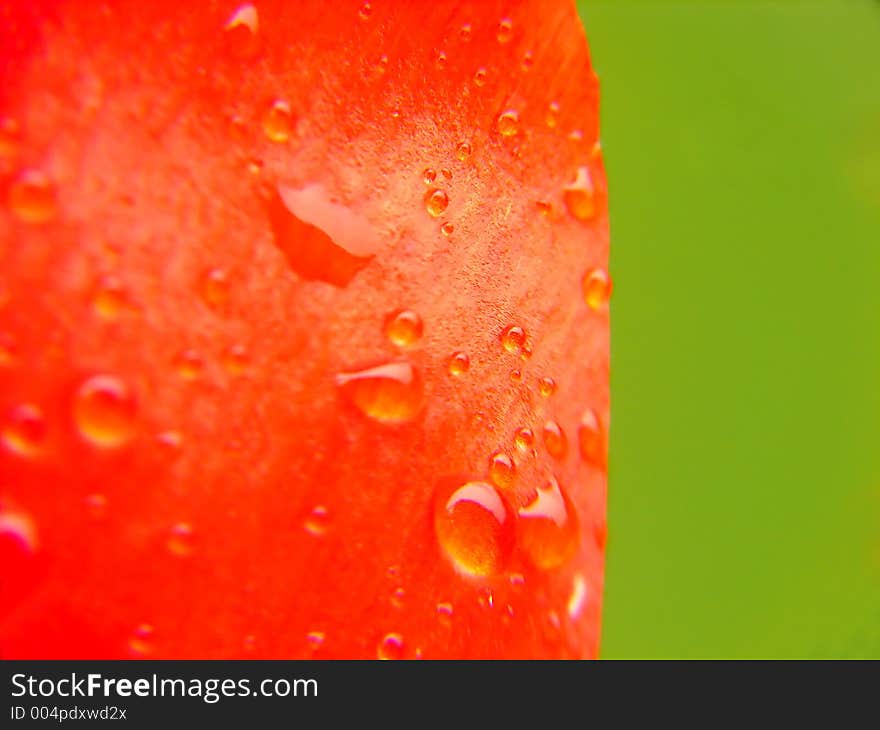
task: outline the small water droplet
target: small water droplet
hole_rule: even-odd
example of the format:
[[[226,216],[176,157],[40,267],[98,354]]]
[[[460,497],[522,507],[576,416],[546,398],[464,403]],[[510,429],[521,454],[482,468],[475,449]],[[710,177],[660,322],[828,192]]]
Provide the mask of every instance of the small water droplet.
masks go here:
[[[474,77],[474,84],[478,87],[483,87],[486,85],[488,78],[488,72],[486,68],[481,67],[476,70]]]
[[[181,447],[183,439],[182,435],[178,431],[170,430],[159,433],[156,437],[157,443],[169,452],[175,453],[179,451]]]
[[[25,514],[17,512],[2,510],[0,514],[0,562],[3,566],[4,583],[9,579],[11,585],[19,582],[18,578],[24,580],[30,569],[30,559],[36,552],[38,547],[37,532],[34,524],[30,517]]]
[[[222,356],[222,363],[224,368],[229,375],[237,377],[245,374],[248,372],[250,361],[246,348],[241,345],[232,345],[225,350]]]
[[[409,348],[419,343],[423,333],[423,324],[419,315],[411,310],[398,310],[386,319],[385,332],[391,342],[401,348]]]
[[[371,17],[372,13],[372,6],[370,2],[363,3],[358,12],[360,18],[365,21]]]
[[[322,505],[317,505],[312,510],[304,522],[304,526],[307,532],[315,536],[320,536],[325,534],[329,526],[329,514],[327,508]]]
[[[590,309],[597,310],[604,306],[609,301],[612,291],[612,282],[608,272],[603,269],[596,269],[587,273],[584,277],[582,283],[582,289],[585,302]]]
[[[445,179],[450,180],[452,179],[453,175],[451,170],[447,168],[441,168],[440,172]]]
[[[533,353],[533,343],[531,338],[527,338],[525,342],[522,346],[520,356],[523,361],[526,361],[530,359]]]
[[[306,634],[306,639],[312,651],[314,651],[320,648],[325,641],[325,633],[320,631],[311,631]]]
[[[467,42],[471,39],[472,35],[472,27],[469,23],[461,26],[459,33],[459,37],[462,42]]]
[[[567,609],[570,619],[575,620],[578,618],[585,605],[588,596],[587,585],[583,575],[579,573],[574,576],[572,583],[572,589],[567,604]]]
[[[403,658],[404,652],[404,640],[400,633],[388,633],[383,638],[378,645],[377,652],[378,659],[383,660],[399,660]]]
[[[491,481],[499,488],[508,488],[512,486],[516,478],[516,467],[512,458],[507,454],[501,451],[497,451],[490,457],[489,466],[489,473]]]
[[[400,608],[403,606],[405,597],[405,590],[401,587],[397,587],[392,593],[390,600],[391,604],[396,608]]]
[[[450,358],[448,364],[448,373],[453,376],[458,376],[462,375],[468,371],[470,366],[470,361],[467,354],[459,351],[454,353]]]
[[[271,141],[275,143],[286,143],[289,139],[293,130],[293,117],[291,108],[288,102],[280,99],[273,102],[264,115],[263,120],[263,129],[266,137]]]
[[[521,349],[526,340],[526,333],[520,326],[510,325],[501,333],[501,344],[506,351],[512,353],[518,353]]]
[[[107,502],[105,495],[104,494],[93,494],[87,495],[84,500],[85,504],[90,516],[94,519],[101,519],[106,516]]]
[[[509,581],[511,586],[516,590],[520,589],[525,584],[525,580],[524,576],[520,573],[511,573],[509,577]]]
[[[220,309],[228,302],[230,293],[230,287],[229,276],[225,270],[218,268],[212,268],[205,273],[201,281],[199,291],[202,299],[206,305],[214,309]]]
[[[461,162],[465,162],[469,159],[473,150],[469,142],[459,142],[457,147],[455,149],[455,155],[459,160]]]
[[[202,376],[204,369],[204,362],[200,354],[192,349],[186,349],[178,354],[174,359],[173,366],[179,376],[183,379],[189,381],[197,380]]]
[[[449,203],[448,195],[441,189],[432,188],[426,194],[424,200],[428,214],[433,217],[439,217],[446,209]]]
[[[437,172],[432,168],[426,168],[423,172],[423,180],[426,185],[431,185],[436,180]]]
[[[556,382],[552,377],[546,376],[541,378],[538,382],[539,393],[544,397],[549,397],[555,393],[556,389]]]
[[[445,52],[441,51],[438,55],[436,59],[435,64],[438,70],[442,70],[446,68],[447,62],[447,56]]]
[[[453,604],[449,602],[441,602],[436,605],[436,613],[440,622],[445,625],[450,625],[454,610]]]
[[[605,458],[604,438],[598,415],[594,410],[588,409],[583,413],[578,430],[578,438],[580,454],[586,462],[599,467],[604,466]]]
[[[0,117],[0,160],[5,161],[13,161],[18,157],[20,149],[20,139],[21,133],[20,126],[17,121],[9,117]],[[3,165],[0,165],[0,173],[4,170]]]
[[[545,447],[551,456],[558,459],[564,458],[567,451],[567,439],[563,430],[556,421],[550,420],[544,424],[543,433]]]
[[[2,431],[2,442],[6,449],[13,453],[26,458],[36,456],[42,448],[46,433],[46,427],[43,412],[34,404],[24,404],[16,407],[12,410]]]
[[[540,214],[545,217],[549,216],[552,212],[552,204],[546,201],[536,201],[536,206]]]
[[[249,634],[244,637],[243,642],[243,647],[246,652],[253,652],[256,647],[256,638],[253,634]]]
[[[91,377],[82,383],[75,394],[73,406],[73,418],[81,437],[96,447],[110,449],[121,447],[131,440],[135,433],[136,404],[133,396],[125,382],[113,375],[100,374]]]
[[[379,422],[390,424],[412,421],[418,414],[421,408],[423,395],[423,384],[419,372],[408,362],[392,362],[358,371],[336,375],[336,384],[344,396],[365,415]]]
[[[494,608],[494,594],[491,588],[485,585],[479,592],[477,597],[477,601],[480,606],[485,609],[490,609]]]
[[[577,548],[579,536],[579,527],[573,506],[555,478],[550,478],[547,484],[535,490],[535,496],[533,500],[518,510],[518,538],[520,546],[535,566],[547,570],[558,567],[571,558]]]
[[[548,107],[547,112],[545,117],[545,121],[548,127],[554,128],[558,125],[560,112],[560,105],[556,102],[551,102]]]
[[[574,129],[568,134],[568,139],[573,142],[581,142],[583,139],[583,131],[579,129]]]
[[[504,44],[509,43],[513,36],[513,22],[508,18],[503,18],[499,23],[497,30],[496,37],[499,43]]]
[[[226,49],[232,57],[242,60],[254,58],[259,53],[259,19],[258,12],[255,6],[251,4],[243,4],[229,18],[224,28]]]
[[[532,449],[534,442],[534,436],[533,432],[530,428],[524,427],[517,431],[514,437],[514,441],[516,448],[520,451],[525,453]]]
[[[596,212],[595,199],[595,191],[591,175],[587,167],[582,166],[578,168],[575,180],[564,188],[563,195],[566,206],[573,217],[579,220],[585,221],[593,218]]]
[[[514,369],[509,372],[509,377],[512,382],[521,382],[522,378],[522,371],[519,369]]]
[[[176,556],[184,557],[190,555],[193,550],[193,530],[190,524],[184,522],[180,522],[172,526],[166,544],[169,551]]]
[[[519,130],[519,116],[517,110],[508,110],[501,113],[497,120],[497,128],[499,133],[505,137],[510,137],[516,135]]]
[[[153,626],[147,623],[142,623],[134,630],[133,634],[128,643],[129,648],[131,652],[137,655],[144,655],[149,654],[152,650],[151,642],[154,632]]]
[[[112,276],[103,276],[97,283],[92,299],[92,307],[95,313],[102,319],[108,321],[113,321],[119,318],[127,306],[126,292],[120,280]]]
[[[434,525],[439,544],[458,572],[473,576],[490,576],[500,572],[507,560],[513,545],[514,527],[512,516],[505,501],[493,485],[484,482],[472,481],[464,483],[447,481],[440,484],[435,495]]]
[[[529,50],[530,51],[526,51],[521,62],[521,67],[523,71],[527,71],[531,69],[534,63],[534,57],[533,52]]]
[[[57,204],[55,187],[51,180],[41,171],[30,169],[22,172],[11,185],[9,192],[9,204],[13,214],[22,222],[30,224],[40,224],[48,222],[55,218],[57,214]]]
[[[454,227],[452,223],[447,222],[441,225],[441,233],[446,237],[450,237],[454,231]]]

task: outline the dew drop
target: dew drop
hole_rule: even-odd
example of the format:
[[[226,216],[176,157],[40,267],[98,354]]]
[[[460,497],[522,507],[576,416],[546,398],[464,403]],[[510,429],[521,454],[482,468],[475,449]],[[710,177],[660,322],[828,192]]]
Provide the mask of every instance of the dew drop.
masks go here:
[[[454,227],[452,223],[447,222],[441,225],[441,233],[446,237],[450,237],[454,231]]]
[[[372,6],[370,2],[363,3],[358,12],[360,18],[365,21],[371,17],[372,13]]]
[[[472,36],[472,28],[471,24],[464,24],[460,29],[459,34],[460,40],[464,42],[468,42]]]
[[[530,359],[533,353],[533,341],[528,337],[522,346],[520,356],[523,361],[526,361]]]
[[[3,566],[4,581],[8,579],[17,583],[17,579],[20,575],[23,579],[30,559],[35,553],[38,546],[36,529],[31,518],[22,513],[4,510],[0,512],[0,562]]]
[[[147,623],[142,623],[134,630],[133,634],[128,643],[129,648],[131,652],[137,655],[144,655],[149,654],[152,650],[151,642],[154,632],[153,626]]]
[[[532,51],[527,51],[524,55],[521,63],[521,67],[523,71],[527,71],[531,69],[534,63],[534,56]]]
[[[419,372],[408,362],[392,362],[354,372],[342,373],[336,376],[336,384],[343,396],[365,415],[379,422],[390,424],[412,421],[418,414],[422,405],[423,385]]]
[[[521,382],[522,378],[522,371],[519,369],[514,369],[510,371],[509,377],[512,382]]]
[[[403,605],[405,597],[405,590],[401,587],[397,587],[392,593],[390,600],[391,604],[396,608],[401,608]]]
[[[442,70],[446,68],[447,62],[447,57],[446,53],[441,51],[438,55],[435,61],[435,64],[438,70]]]
[[[557,127],[559,120],[560,106],[556,101],[549,104],[545,118],[546,125],[551,128]]]
[[[567,439],[563,430],[556,421],[550,420],[544,424],[543,433],[545,447],[551,456],[558,459],[564,458],[567,451]]]
[[[293,127],[293,116],[289,103],[283,100],[275,100],[265,113],[263,119],[263,129],[266,137],[271,141],[275,143],[286,143],[289,139],[292,133]]]
[[[437,175],[436,171],[432,168],[426,168],[423,172],[423,180],[426,185],[431,185],[436,179]]]
[[[520,351],[526,340],[526,333],[520,326],[510,325],[501,333],[501,344],[506,351],[512,353],[516,353]]]
[[[488,77],[488,72],[485,68],[481,67],[477,69],[474,75],[474,84],[478,87],[483,87],[486,85]]]
[[[449,198],[444,190],[433,188],[426,193],[424,200],[428,214],[433,217],[439,217],[446,209],[449,203]]]
[[[440,485],[435,495],[434,525],[439,544],[458,572],[473,576],[491,576],[501,571],[512,549],[514,537],[514,522],[506,503],[494,486],[486,482],[472,481],[462,484],[458,482],[445,482]]]
[[[465,353],[460,351],[454,353],[450,358],[448,364],[448,370],[449,374],[456,377],[462,375],[468,371],[470,366],[469,356]]]
[[[545,217],[549,216],[552,212],[552,204],[546,201],[536,201],[536,206],[540,214]]]
[[[593,409],[588,409],[583,413],[578,430],[578,438],[580,454],[584,461],[593,465],[602,467],[605,461],[603,431],[597,414]]]
[[[183,439],[182,435],[178,431],[170,430],[159,433],[156,437],[157,443],[168,452],[175,454],[180,450]]]
[[[403,658],[404,650],[404,640],[400,633],[387,633],[380,642],[377,649],[377,657],[381,660],[399,660]]]
[[[6,449],[13,453],[26,458],[35,456],[40,452],[46,433],[46,427],[43,413],[37,406],[30,404],[24,404],[16,407],[12,410],[2,432],[2,442]]]
[[[191,554],[193,550],[193,530],[190,524],[183,522],[173,525],[166,543],[168,550],[173,554],[180,557],[185,557]]]
[[[448,180],[451,180],[453,176],[451,170],[447,168],[441,168],[440,172],[441,172],[442,176]]]
[[[22,222],[30,224],[40,224],[48,222],[55,218],[57,214],[57,206],[55,186],[43,172],[31,169],[21,172],[11,186],[9,192],[9,204],[13,214]]]
[[[499,23],[496,35],[497,41],[502,44],[509,43],[513,36],[513,22],[508,18],[504,18]]]
[[[306,634],[306,639],[311,649],[314,651],[320,648],[325,641],[325,633],[320,631],[311,631]]]
[[[81,437],[96,447],[110,449],[121,447],[131,440],[135,431],[136,403],[127,385],[120,378],[110,375],[100,374],[91,377],[82,383],[75,394],[73,406],[73,418]]]
[[[445,625],[450,625],[454,610],[453,604],[449,602],[441,602],[436,605],[436,613],[440,622]]]
[[[222,365],[228,374],[235,377],[246,374],[249,368],[250,360],[246,349],[241,345],[232,345],[223,352],[222,359]]]
[[[588,596],[587,585],[583,575],[579,573],[574,576],[572,583],[572,589],[567,604],[567,611],[570,619],[575,620],[579,617],[585,605]]]
[[[461,141],[458,145],[456,149],[456,156],[459,161],[463,162],[467,161],[470,157],[472,153],[472,148],[470,144],[465,141]]]
[[[556,385],[555,380],[551,377],[542,377],[538,382],[539,393],[544,397],[549,397],[555,393],[556,389]]]
[[[315,536],[320,536],[325,534],[329,526],[329,514],[327,508],[322,505],[317,505],[312,510],[304,522],[304,526],[307,532]]]
[[[249,634],[244,637],[243,642],[243,647],[246,652],[253,652],[256,647],[256,638],[253,634]]]
[[[258,12],[255,6],[251,4],[243,4],[229,18],[224,28],[226,49],[232,57],[242,60],[254,58],[259,53],[259,19]]]
[[[516,467],[512,458],[507,454],[502,451],[497,451],[490,457],[489,466],[489,475],[492,482],[499,488],[508,488],[512,486],[516,478]]]
[[[517,431],[514,437],[514,444],[518,450],[525,453],[532,449],[534,444],[534,435],[532,430],[524,426]]]
[[[423,332],[423,324],[419,315],[411,310],[400,310],[391,314],[386,320],[385,332],[390,341],[399,347],[404,348],[412,347],[420,342]]]
[[[612,291],[612,282],[608,272],[603,269],[596,269],[587,273],[584,277],[582,283],[582,289],[585,302],[590,309],[597,310],[604,306],[609,301]]]
[[[180,378],[184,380],[191,381],[199,379],[202,375],[204,370],[204,362],[200,354],[192,349],[186,349],[178,354],[174,359],[173,366]]]
[[[525,580],[524,576],[520,573],[511,573],[509,577],[509,582],[512,588],[516,590],[520,589],[525,584]]]
[[[505,137],[510,137],[516,135],[519,129],[519,116],[517,111],[513,110],[507,110],[500,114],[497,120],[497,128],[499,133]]]
[[[92,299],[92,308],[96,315],[106,321],[113,321],[119,318],[127,306],[126,293],[122,283],[114,276],[105,276],[98,281]]]
[[[545,485],[536,489],[534,499],[518,510],[518,538],[520,547],[536,567],[547,570],[558,567],[571,558],[577,548],[579,536],[579,527],[573,506],[555,478],[551,478]]]
[[[593,218],[596,212],[595,199],[595,191],[591,175],[587,167],[582,166],[578,168],[575,180],[564,188],[563,195],[565,204],[570,214],[578,220],[585,221]]]
[[[7,161],[15,160],[18,156],[20,147],[20,127],[17,121],[9,117],[0,117],[0,160]],[[4,171],[2,165],[0,165],[0,172]]]
[[[225,270],[217,268],[212,268],[205,273],[200,283],[199,293],[206,305],[214,309],[222,308],[229,301],[230,288],[229,276]]]

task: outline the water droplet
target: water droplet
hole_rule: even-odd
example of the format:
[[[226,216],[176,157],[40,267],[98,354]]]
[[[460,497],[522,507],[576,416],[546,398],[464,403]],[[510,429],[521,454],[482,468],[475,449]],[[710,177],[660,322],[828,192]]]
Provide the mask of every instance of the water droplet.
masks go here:
[[[73,406],[73,418],[81,437],[96,447],[111,449],[121,447],[131,440],[135,431],[136,403],[127,385],[120,379],[111,375],[101,374],[90,377],[82,383],[75,394]]]
[[[323,644],[326,637],[323,631],[310,631],[306,635],[306,640],[309,644],[309,648],[313,651],[320,649]]]
[[[545,446],[549,454],[553,457],[559,459],[564,458],[567,451],[567,439],[563,430],[556,421],[550,420],[544,424],[543,433]]]
[[[578,440],[580,453],[584,461],[599,467],[604,466],[605,458],[605,451],[603,433],[597,413],[593,409],[588,409],[583,413],[578,430]]]
[[[222,359],[222,364],[227,373],[232,376],[240,376],[246,374],[249,368],[250,360],[246,349],[241,345],[232,345],[223,352]]]
[[[229,275],[223,269],[213,268],[206,272],[203,277],[200,286],[200,296],[207,306],[216,309],[222,308],[229,301],[230,289]]]
[[[579,573],[574,576],[572,583],[572,589],[567,604],[567,609],[570,619],[576,620],[585,606],[588,595],[586,582],[583,575]]]
[[[390,424],[409,422],[417,416],[422,404],[423,386],[419,372],[408,362],[392,362],[358,371],[336,375],[336,383],[344,397],[360,410],[365,415],[379,422]]]
[[[514,437],[514,441],[516,448],[520,451],[525,453],[532,449],[534,442],[534,435],[532,430],[524,426],[517,431]]]
[[[486,85],[488,78],[488,72],[486,68],[481,67],[476,70],[474,77],[474,84],[478,87],[483,87]]]
[[[546,201],[536,201],[536,206],[540,214],[545,217],[549,216],[552,212],[552,204]]]
[[[365,2],[360,8],[358,12],[361,19],[366,21],[371,17],[372,13],[372,6],[370,2]]]
[[[491,481],[499,488],[509,488],[514,482],[516,478],[516,468],[513,459],[507,454],[501,451],[497,451],[490,457],[489,468],[489,473]]]
[[[454,227],[452,223],[447,222],[441,225],[441,232],[445,237],[450,237],[454,231]]]
[[[378,659],[383,660],[399,660],[403,658],[404,648],[404,641],[402,636],[398,633],[388,633],[383,638],[378,645],[377,652]]]
[[[230,56],[242,60],[254,58],[259,52],[259,19],[258,12],[255,6],[251,4],[243,4],[230,17],[225,26],[225,44]]]
[[[456,156],[459,161],[463,162],[467,161],[470,157],[472,153],[472,148],[470,144],[465,141],[461,141],[458,145],[456,149]]]
[[[486,585],[479,592],[477,598],[478,604],[485,609],[490,609],[494,608],[494,595],[492,589]]]
[[[170,430],[157,434],[156,439],[157,443],[169,452],[175,453],[179,451],[181,447],[183,439],[182,435],[178,431]]]
[[[542,377],[538,382],[539,393],[544,397],[549,397],[555,393],[556,389],[556,385],[555,380],[551,377]]]
[[[438,55],[436,59],[435,64],[438,70],[442,70],[446,68],[447,62],[447,56],[445,52],[441,51]]]
[[[28,564],[28,560],[36,551],[38,546],[37,532],[32,520],[26,515],[18,512],[6,511],[0,511],[0,562],[3,566],[4,579],[9,579],[11,571],[13,580],[18,572],[17,568],[21,568],[21,573],[25,572]]]
[[[513,383],[519,383],[522,379],[522,370],[516,368],[510,371],[510,381]]]
[[[431,168],[426,168],[423,172],[423,180],[426,185],[431,185],[436,179],[437,174],[435,170]]]
[[[470,361],[467,354],[459,351],[454,353],[450,358],[448,364],[448,371],[451,376],[459,376],[467,372],[470,366]]]
[[[523,361],[526,361],[530,359],[533,353],[533,343],[531,338],[527,338],[525,342],[522,346],[520,356]]]
[[[531,69],[534,63],[534,56],[532,51],[526,51],[521,62],[521,67],[523,71],[527,71]]]
[[[305,280],[319,280],[338,286],[346,286],[358,272],[366,267],[382,243],[378,233],[366,218],[334,200],[330,194],[319,185],[309,185],[300,189],[280,185],[272,195],[269,204],[269,216],[275,238],[275,243],[285,256],[290,268]]]
[[[437,603],[437,617],[444,626],[448,626],[452,621],[453,607],[451,603],[447,602]]]
[[[514,353],[518,353],[525,342],[526,338],[526,333],[520,326],[510,325],[501,333],[501,344],[507,352]]]
[[[612,291],[612,282],[608,273],[603,269],[596,269],[587,273],[584,277],[582,283],[583,296],[587,306],[594,310],[598,310],[609,301]]]
[[[405,595],[405,590],[401,587],[397,587],[392,593],[390,600],[391,604],[396,608],[400,608],[403,606]]]
[[[447,168],[441,168],[440,172],[441,172],[442,176],[448,180],[451,180],[453,176],[451,170]]]
[[[256,638],[253,634],[249,634],[244,637],[243,642],[243,647],[246,652],[251,652],[255,650],[256,646]]]
[[[471,24],[465,24],[461,26],[459,33],[459,37],[462,42],[467,42],[471,39],[472,35],[472,28]]]
[[[583,139],[583,131],[579,129],[574,129],[569,133],[568,138],[571,142],[581,142]]]
[[[511,586],[515,589],[520,589],[525,584],[525,580],[524,576],[520,573],[511,573],[509,577],[509,581]]]
[[[195,350],[187,349],[178,354],[174,359],[173,366],[180,377],[185,380],[192,381],[198,379],[202,376],[204,369],[204,362],[201,356]]]
[[[496,574],[502,569],[512,549],[514,536],[514,522],[506,503],[494,486],[485,482],[473,481],[464,483],[447,481],[439,485],[435,498],[434,525],[439,544],[459,573],[475,576],[488,576]]]
[[[46,432],[46,427],[42,411],[37,406],[30,404],[22,404],[13,409],[2,431],[2,444],[11,452],[23,457],[32,457],[39,453],[42,447]]]
[[[518,134],[519,124],[519,116],[517,111],[513,110],[507,110],[499,115],[497,122],[497,128],[499,133],[505,137],[510,137]]]
[[[554,129],[559,123],[560,105],[556,102],[551,102],[548,107],[545,119],[547,126]]]
[[[513,22],[508,18],[504,18],[499,23],[497,30],[496,37],[499,43],[504,44],[509,43],[513,36]]]
[[[30,224],[41,224],[51,221],[57,214],[57,206],[55,186],[43,172],[36,170],[24,170],[11,185],[9,193],[9,204],[13,214],[22,222]]]
[[[141,623],[135,630],[128,643],[129,648],[131,652],[137,655],[144,655],[149,654],[152,650],[151,642],[154,632],[153,626],[147,623]]]
[[[449,201],[448,195],[442,190],[433,188],[426,193],[424,200],[427,212],[432,217],[439,217],[447,208]]]
[[[169,551],[176,556],[184,557],[190,555],[193,550],[193,528],[187,523],[182,522],[176,524],[172,527],[166,544]]]
[[[580,166],[577,172],[576,179],[564,188],[563,195],[566,206],[572,216],[579,220],[585,221],[594,217],[596,211],[595,204],[595,190],[589,170],[586,166]]]
[[[127,306],[125,290],[120,280],[112,276],[104,276],[97,282],[92,300],[92,309],[102,320],[111,321],[117,320]]]
[[[317,505],[312,510],[304,522],[304,526],[307,532],[316,536],[320,536],[325,534],[329,526],[329,514],[327,508],[322,505]]]
[[[13,366],[16,360],[15,344],[12,338],[5,333],[0,332],[0,368],[8,368]]]
[[[399,310],[391,315],[386,321],[385,332],[391,342],[401,348],[407,348],[416,345],[422,337],[423,329],[423,324],[419,315],[411,310]]]
[[[574,508],[555,478],[551,478],[545,485],[535,490],[535,497],[531,502],[519,509],[518,538],[520,546],[535,566],[542,569],[556,568],[566,562],[576,552],[579,536],[579,529]]]
[[[275,100],[263,116],[263,129],[266,137],[271,141],[277,143],[286,143],[289,139],[293,130],[293,116],[289,103],[283,100]]]
[[[86,496],[84,501],[90,516],[94,519],[101,519],[106,516],[107,504],[107,498],[102,494],[91,494]]]

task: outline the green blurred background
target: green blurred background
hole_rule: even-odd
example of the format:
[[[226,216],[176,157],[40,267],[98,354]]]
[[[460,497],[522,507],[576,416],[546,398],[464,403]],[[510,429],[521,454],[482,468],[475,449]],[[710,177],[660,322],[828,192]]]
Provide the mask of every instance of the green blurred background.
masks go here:
[[[610,186],[613,276],[612,377],[613,410],[608,558],[602,646],[603,657],[880,657],[880,149],[880,3],[870,0],[699,2],[580,0],[581,11],[602,85],[602,137]]]

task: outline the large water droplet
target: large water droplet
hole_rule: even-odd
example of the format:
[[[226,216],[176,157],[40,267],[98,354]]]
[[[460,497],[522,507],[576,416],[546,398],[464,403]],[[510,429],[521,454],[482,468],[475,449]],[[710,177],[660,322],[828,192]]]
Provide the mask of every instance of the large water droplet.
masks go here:
[[[380,246],[380,240],[375,230],[364,217],[334,200],[321,186],[312,184],[300,189],[280,185],[270,201],[269,216],[274,235],[275,243],[285,256],[290,268],[304,279],[322,281],[338,286],[346,286],[357,273],[367,265]]]
[[[608,273],[603,269],[596,269],[587,273],[584,277],[582,283],[583,296],[587,306],[594,310],[597,310],[609,302],[612,290],[612,282]]]
[[[258,12],[255,6],[248,3],[240,6],[230,17],[225,26],[225,43],[228,53],[236,59],[249,59],[255,57],[259,51],[259,19]]]
[[[516,135],[519,130],[519,116],[517,110],[507,110],[499,115],[497,122],[497,128],[499,133],[505,137],[510,137]]]
[[[489,462],[489,473],[491,481],[497,486],[501,488],[509,488],[514,482],[516,478],[516,468],[513,459],[507,454],[501,451],[498,451],[491,455]]]
[[[510,325],[502,333],[500,339],[502,345],[507,352],[516,353],[520,351],[526,340],[526,333],[520,326]]]
[[[423,324],[419,315],[411,310],[399,310],[391,315],[386,321],[385,331],[390,341],[399,347],[407,348],[418,344],[423,332]]]
[[[524,427],[517,431],[514,437],[514,443],[518,450],[522,452],[527,452],[532,449],[534,442],[534,436],[533,432],[530,428]]]
[[[377,657],[381,660],[399,660],[403,658],[404,650],[404,640],[400,633],[387,633],[380,642],[377,648]]]
[[[36,406],[32,404],[23,404],[14,408],[11,412],[0,436],[6,449],[13,453],[23,457],[32,457],[39,453],[43,445],[46,433],[46,426],[42,411]]]
[[[427,192],[424,199],[426,209],[429,215],[433,217],[439,217],[446,209],[449,203],[449,199],[447,194],[443,190],[434,188]]]
[[[573,556],[578,544],[579,532],[575,509],[555,478],[551,478],[547,484],[535,490],[535,496],[533,500],[518,510],[518,538],[520,546],[535,566],[544,569],[550,569],[560,566]]]
[[[422,404],[423,394],[423,384],[419,372],[408,362],[393,362],[358,371],[336,375],[336,383],[344,397],[366,415],[379,422],[391,424],[411,421],[417,416]]]
[[[284,100],[275,100],[267,110],[263,117],[263,129],[266,136],[270,141],[281,144],[288,142],[293,130],[293,117],[291,108],[288,102]]]
[[[565,187],[563,193],[564,201],[571,215],[579,220],[588,220],[594,217],[596,212],[595,203],[595,190],[588,167],[582,166],[578,168],[576,180]]]
[[[485,482],[473,481],[464,483],[447,481],[440,484],[435,495],[434,524],[438,542],[458,572],[473,576],[488,576],[496,574],[502,570],[508,558],[514,542],[514,521],[506,503],[494,486]]]
[[[127,385],[120,379],[114,376],[102,374],[89,378],[79,387],[74,398],[73,409],[73,418],[81,436],[95,446],[107,449],[118,448],[130,441],[135,432],[136,403]]]
[[[583,575],[579,573],[574,576],[572,583],[572,589],[567,604],[567,609],[570,619],[575,620],[579,617],[586,603],[588,597],[588,593],[586,581]]]
[[[36,170],[25,170],[18,176],[9,189],[9,204],[12,212],[20,221],[31,224],[40,224],[48,222],[55,218],[57,211],[56,191],[53,183],[43,172]]]

